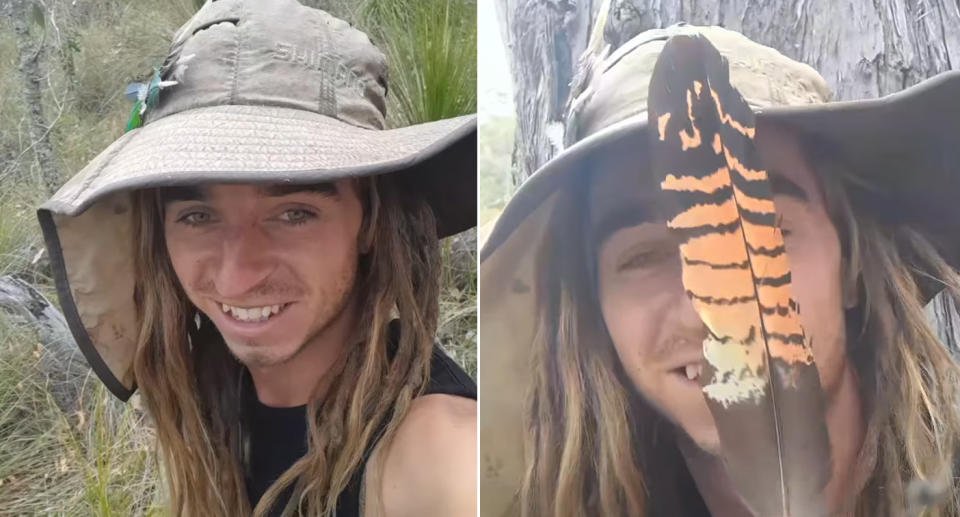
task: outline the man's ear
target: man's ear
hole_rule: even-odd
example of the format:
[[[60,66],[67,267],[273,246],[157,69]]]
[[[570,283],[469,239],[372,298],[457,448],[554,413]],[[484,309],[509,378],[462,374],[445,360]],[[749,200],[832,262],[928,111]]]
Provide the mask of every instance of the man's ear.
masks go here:
[[[371,178],[367,180],[362,190],[366,195],[366,199],[364,205],[364,218],[358,238],[358,246],[361,256],[367,253],[372,249],[378,216],[380,203],[375,180]]]

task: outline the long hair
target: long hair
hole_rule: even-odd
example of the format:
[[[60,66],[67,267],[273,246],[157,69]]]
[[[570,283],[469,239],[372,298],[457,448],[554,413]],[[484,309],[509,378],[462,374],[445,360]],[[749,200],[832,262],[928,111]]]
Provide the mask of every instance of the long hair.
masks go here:
[[[399,187],[389,175],[360,181],[365,217],[360,239],[370,244],[359,260],[355,289],[361,312],[355,335],[338,362],[313,389],[314,396],[307,405],[308,451],[266,491],[254,510],[250,508],[245,487],[243,467],[242,389],[243,367],[232,355],[208,319],[194,324],[196,311],[179,285],[168,256],[164,240],[162,207],[154,190],[134,193],[134,234],[137,287],[135,297],[139,322],[138,345],[135,358],[135,376],[145,404],[156,423],[159,449],[164,465],[174,515],[266,515],[283,491],[292,487],[292,497],[283,512],[332,515],[340,494],[355,475],[378,432],[382,429],[381,443],[388,443],[413,401],[429,382],[429,364],[438,318],[440,257],[433,211],[417,196]],[[391,345],[390,320],[399,319],[399,340]]]
[[[847,274],[858,280],[859,306],[847,312],[847,355],[857,372],[867,431],[856,466],[865,484],[846,506],[859,516],[904,515],[909,504],[930,504],[925,515],[960,517],[960,489],[954,478],[954,459],[960,445],[960,369],[951,317],[960,303],[960,277],[935,248],[928,237],[909,225],[881,221],[853,203],[848,188],[836,178],[848,177],[837,154],[812,140],[803,140],[813,167],[821,172],[829,213],[840,235]],[[538,266],[537,294],[541,304],[533,350],[535,376],[527,399],[525,434],[526,469],[521,492],[522,513],[527,517],[594,515],[622,516],[683,515],[695,504],[703,505],[675,443],[676,430],[637,394],[622,367],[603,322],[595,287],[584,263],[583,243],[570,236],[583,235],[580,211],[585,184],[559,193]],[[939,318],[947,331],[940,336],[925,312],[925,293],[942,289]],[[931,487],[940,493],[926,500]]]

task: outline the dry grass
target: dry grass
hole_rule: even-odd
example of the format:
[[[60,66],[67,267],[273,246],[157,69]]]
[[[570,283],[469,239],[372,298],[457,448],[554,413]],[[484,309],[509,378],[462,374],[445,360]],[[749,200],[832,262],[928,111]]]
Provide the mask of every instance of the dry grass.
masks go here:
[[[143,515],[159,511],[157,464],[152,450],[153,436],[151,428],[143,423],[144,416],[131,404],[121,404],[112,397],[92,375],[85,382],[78,412],[65,416],[52,399],[41,366],[44,351],[30,331],[3,321],[0,325],[0,444],[0,513],[16,515]]]

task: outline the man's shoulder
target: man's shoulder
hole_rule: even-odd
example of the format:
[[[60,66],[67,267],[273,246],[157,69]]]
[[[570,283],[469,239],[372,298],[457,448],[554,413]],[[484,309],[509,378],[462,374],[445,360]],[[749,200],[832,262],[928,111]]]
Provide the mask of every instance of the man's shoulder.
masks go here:
[[[463,397],[444,394],[430,394],[415,399],[398,428],[394,438],[389,445],[389,454],[386,468],[393,466],[403,470],[410,468],[416,469],[418,464],[426,463],[440,467],[458,460],[463,451],[469,451],[471,457],[476,454],[477,401]],[[449,453],[453,456],[446,458],[433,458],[437,454]],[[425,474],[440,469],[423,469]],[[446,465],[452,467],[457,465]]]
[[[475,424],[477,415],[477,401],[471,398],[451,394],[435,393],[421,396],[413,400],[407,414],[401,423],[398,432],[405,426],[416,427],[427,423],[431,425],[438,424],[442,425],[447,424],[455,426],[459,424],[470,423]]]
[[[415,399],[383,454],[384,458],[382,487],[385,506],[395,515],[475,515],[476,498],[477,402],[469,398],[442,394],[430,394]]]

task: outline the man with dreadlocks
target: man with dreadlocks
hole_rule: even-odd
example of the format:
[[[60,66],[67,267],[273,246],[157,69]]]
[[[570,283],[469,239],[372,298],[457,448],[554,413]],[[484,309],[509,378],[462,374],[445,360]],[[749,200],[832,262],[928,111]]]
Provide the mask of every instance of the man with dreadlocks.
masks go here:
[[[960,516],[960,490],[954,462],[960,441],[960,372],[950,318],[960,297],[960,173],[960,72],[946,73],[884,100],[830,103],[826,82],[811,68],[723,28],[680,26],[644,32],[609,54],[589,56],[570,97],[566,136],[568,147],[533,175],[509,202],[480,252],[481,449],[481,510],[483,515],[574,516],[785,515],[779,504],[811,482],[816,488],[799,515],[891,516],[927,511],[925,515]],[[677,198],[667,197],[664,184],[704,185],[733,170],[768,177],[781,246],[748,246],[751,267],[786,251],[791,274],[769,278],[766,287],[792,283],[792,302],[770,307],[767,316],[784,316],[800,306],[801,344],[811,349],[820,386],[807,392],[815,417],[799,423],[813,430],[805,436],[780,427],[772,459],[754,431],[765,424],[758,417],[738,420],[728,405],[716,405],[716,383],[731,382],[737,391],[749,387],[741,356],[724,378],[711,346],[730,344],[713,332],[719,320],[705,319],[704,305],[729,307],[764,294],[737,296],[722,282],[708,295],[696,290],[693,268],[707,265],[724,275],[743,268],[738,255],[722,245],[699,246],[693,259],[694,239],[728,231],[713,203],[722,186],[691,186]],[[725,59],[722,74],[749,108],[738,114],[724,85],[691,80],[687,99],[705,98],[728,133],[686,132],[670,156],[656,154],[679,117],[704,127],[702,105],[664,113],[655,105],[664,88],[651,86],[659,58],[684,37],[708,41]],[[668,167],[687,149],[710,146],[721,157],[735,129],[753,151],[726,157],[727,166],[696,171]],[[740,482],[743,465],[773,476],[791,480],[764,494]],[[816,464],[801,455],[763,471],[781,453],[816,450],[820,431],[829,457]],[[661,67],[669,81],[685,75],[699,60],[690,53]],[[692,230],[680,237],[671,198],[694,208],[683,214]],[[807,382],[773,368],[768,377],[792,389]],[[924,309],[938,293],[939,321],[939,328]],[[796,418],[781,397],[776,418]],[[734,180],[736,196],[756,195]]]
[[[146,84],[127,89],[136,102],[127,131],[52,197],[38,212],[64,311],[74,336],[94,371],[115,395],[126,401],[137,387],[155,426],[174,515],[233,516],[254,514],[463,516],[475,514],[476,385],[434,342],[437,328],[440,262],[438,239],[475,225],[476,124],[473,115],[391,130],[384,129],[387,85],[386,59],[364,34],[328,14],[289,0],[221,0],[208,2],[176,34],[169,57]]]

